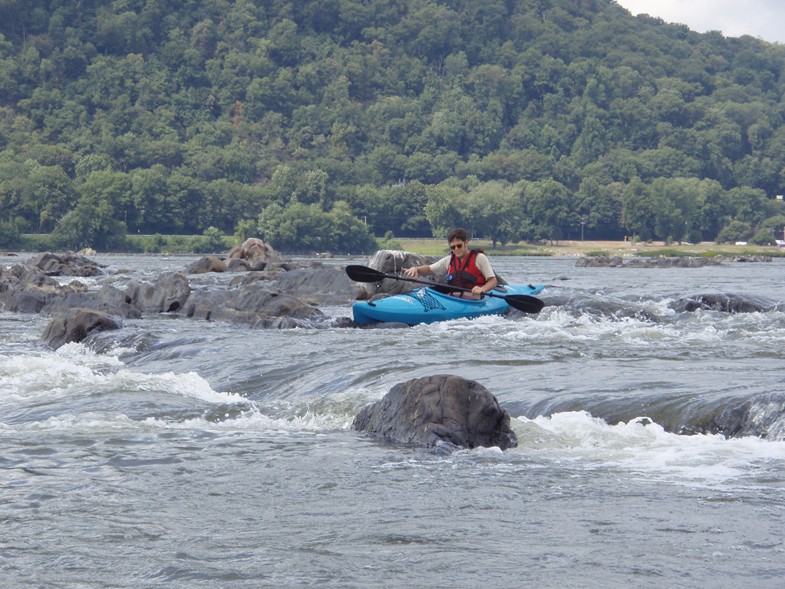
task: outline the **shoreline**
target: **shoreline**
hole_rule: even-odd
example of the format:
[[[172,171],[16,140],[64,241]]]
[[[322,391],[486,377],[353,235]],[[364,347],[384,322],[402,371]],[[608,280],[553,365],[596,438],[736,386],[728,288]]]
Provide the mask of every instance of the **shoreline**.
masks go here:
[[[479,239],[470,241],[470,246],[482,248],[488,255],[497,256],[513,255],[528,256],[555,256],[574,257],[597,256],[645,257],[658,256],[670,257],[693,256],[698,257],[719,255],[740,256],[751,255],[779,257],[785,257],[785,248],[774,246],[719,244],[712,242],[703,242],[695,244],[680,243],[670,244],[660,241],[643,242],[623,241],[595,241],[563,240],[545,244],[528,244],[524,242],[494,248],[490,241]],[[445,254],[446,246],[442,240],[432,239],[407,240],[401,238],[402,249],[426,255],[436,256]]]

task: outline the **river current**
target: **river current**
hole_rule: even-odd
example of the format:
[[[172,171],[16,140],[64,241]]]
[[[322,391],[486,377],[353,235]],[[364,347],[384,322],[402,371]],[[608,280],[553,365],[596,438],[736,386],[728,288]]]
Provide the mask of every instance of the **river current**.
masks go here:
[[[496,270],[511,283],[544,283],[546,307],[538,316],[513,315],[382,330],[321,326],[290,330],[256,330],[229,324],[160,316],[124,321],[122,329],[51,351],[39,342],[47,317],[0,312],[0,585],[10,588],[510,587],[563,588],[667,587],[672,588],[781,588],[785,577],[785,260],[689,268],[577,268],[574,258],[515,257],[493,259]],[[455,374],[481,382],[511,414],[520,445],[512,450],[476,449],[441,455],[419,449],[386,446],[350,428],[355,413],[401,381],[434,374]],[[183,270],[193,257],[98,256],[110,273],[90,280],[90,289],[126,276],[152,278],[164,271]],[[673,310],[677,299],[704,293],[727,293],[776,303],[772,310],[743,313]],[[740,408],[758,435],[715,433],[707,424]],[[330,317],[351,316],[349,303],[322,309]],[[345,258],[328,263],[367,263],[367,259]],[[0,258],[8,266],[19,259]]]

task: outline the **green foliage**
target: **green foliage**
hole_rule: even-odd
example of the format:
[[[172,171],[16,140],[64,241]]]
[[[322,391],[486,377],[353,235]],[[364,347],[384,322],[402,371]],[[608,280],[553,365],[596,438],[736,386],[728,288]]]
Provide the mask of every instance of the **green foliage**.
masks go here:
[[[64,246],[123,247],[125,230],[133,234],[202,234],[211,227],[240,239],[252,235],[261,211],[259,226],[295,251],[363,249],[390,230],[398,237],[442,236],[458,224],[495,244],[576,237],[713,240],[734,220],[762,230],[766,219],[785,212],[771,197],[785,192],[785,76],[785,47],[749,37],[727,38],[632,15],[610,0],[567,2],[563,0],[458,2],[437,0],[294,2],[233,2],[121,1],[106,3],[61,0],[55,3],[0,1],[0,222],[21,232],[54,232]],[[164,248],[156,239],[139,247]]]
[[[62,217],[53,231],[53,238],[60,247],[73,250],[78,250],[89,247],[101,251],[118,251],[123,250],[125,245],[126,229],[123,223],[114,218],[114,209],[110,202],[101,198],[96,194],[87,192],[78,202],[75,208]]]
[[[252,237],[256,237],[257,231],[257,223],[248,219],[243,219],[238,221],[235,227],[234,236],[238,243],[241,243]]]
[[[17,247],[21,242],[21,233],[18,227],[13,222],[7,221],[0,221],[0,247],[12,249]]]
[[[755,245],[775,245],[775,238],[772,229],[762,228],[755,232],[752,238],[750,238],[749,243]]]
[[[399,250],[403,249],[402,243],[396,239],[392,231],[387,231],[382,239],[377,240],[379,249],[394,250]]]
[[[752,228],[750,224],[742,221],[733,220],[723,227],[716,239],[717,243],[733,243],[741,241],[747,241],[752,234]]]
[[[228,247],[227,237],[218,228],[210,226],[206,229],[202,236],[197,236],[192,239],[191,247],[191,251],[198,253],[220,253],[226,251]]]
[[[295,200],[285,207],[275,203],[265,208],[259,216],[258,231],[264,240],[280,251],[297,252],[326,252],[369,253],[377,247],[377,243],[369,231],[367,225],[352,215],[348,204],[342,201],[337,202],[330,211],[325,211],[317,204],[305,204]]]

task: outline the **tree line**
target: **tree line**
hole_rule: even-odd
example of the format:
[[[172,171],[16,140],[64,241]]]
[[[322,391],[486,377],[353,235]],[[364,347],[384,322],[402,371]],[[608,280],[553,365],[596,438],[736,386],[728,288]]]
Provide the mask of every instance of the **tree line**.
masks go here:
[[[764,243],[783,236],[785,205],[774,197],[785,192],[785,47],[749,37],[727,38],[716,32],[701,34],[645,16],[634,17],[611,0],[331,0],[296,2],[273,0],[6,0],[0,4],[0,246],[13,247],[23,233],[51,233],[64,248],[124,249],[127,234],[257,234],[284,251],[371,251],[377,236],[440,236],[459,223],[495,243],[580,238],[593,239],[754,240]]]

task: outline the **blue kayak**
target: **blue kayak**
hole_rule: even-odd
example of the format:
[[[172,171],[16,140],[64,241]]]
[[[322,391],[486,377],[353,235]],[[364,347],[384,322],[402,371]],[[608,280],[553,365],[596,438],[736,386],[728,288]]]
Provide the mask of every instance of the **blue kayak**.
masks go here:
[[[424,287],[411,292],[392,296],[372,302],[355,302],[352,307],[354,322],[358,325],[369,325],[380,322],[394,322],[412,325],[464,318],[474,318],[487,315],[502,314],[511,308],[504,298],[486,296],[481,299],[465,299],[440,292],[430,287]],[[492,289],[493,293],[504,296],[513,295],[533,295],[542,291],[544,285],[505,285]]]

